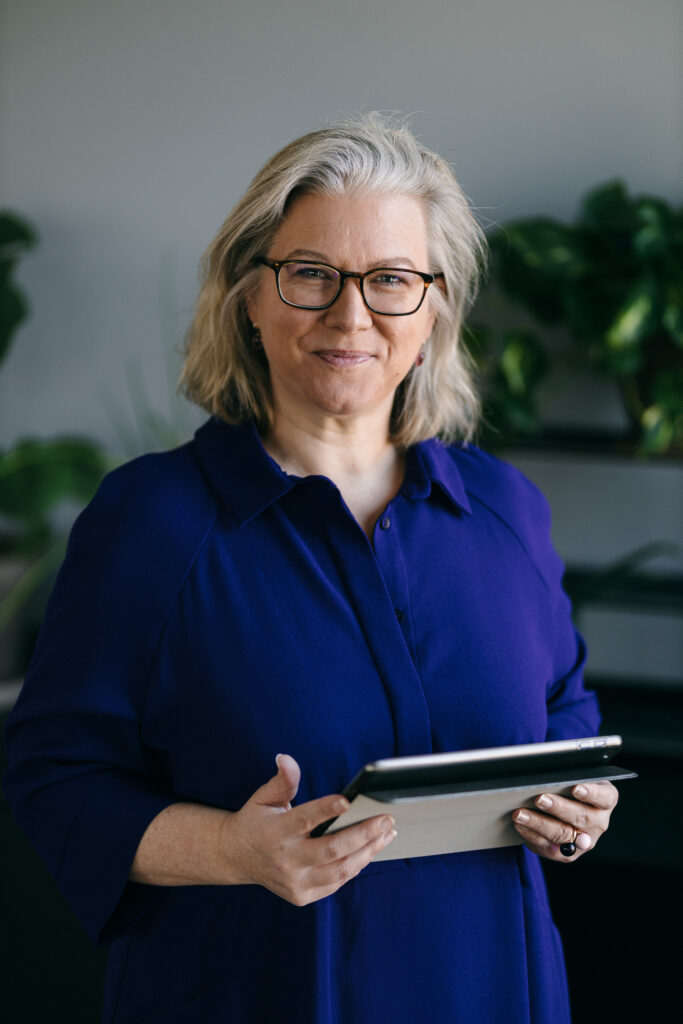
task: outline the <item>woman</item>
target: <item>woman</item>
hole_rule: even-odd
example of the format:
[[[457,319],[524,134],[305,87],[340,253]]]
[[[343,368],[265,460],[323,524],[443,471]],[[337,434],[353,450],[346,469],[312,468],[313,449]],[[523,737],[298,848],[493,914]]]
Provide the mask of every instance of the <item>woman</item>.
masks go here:
[[[110,944],[105,1022],[326,1022],[563,1022],[569,1017],[561,947],[551,920],[538,857],[571,863],[596,843],[617,800],[614,786],[593,784],[514,818],[523,846],[406,860],[372,861],[395,834],[391,816],[379,816],[333,837],[310,838],[310,830],[342,809],[340,792],[362,764],[380,757],[591,735],[599,726],[595,700],[582,686],[583,647],[572,627],[544,499],[519,473],[467,444],[477,422],[477,404],[459,337],[464,310],[472,299],[482,247],[480,232],[447,164],[399,129],[373,115],[312,133],[281,150],[258,174],[206,253],[201,296],[188,343],[183,388],[213,416],[185,447],[141,458],[111,474],[75,526],[29,674],[8,728],[10,767],[4,783],[17,820],[37,845],[94,941]],[[566,859],[558,849],[578,830],[577,852]]]

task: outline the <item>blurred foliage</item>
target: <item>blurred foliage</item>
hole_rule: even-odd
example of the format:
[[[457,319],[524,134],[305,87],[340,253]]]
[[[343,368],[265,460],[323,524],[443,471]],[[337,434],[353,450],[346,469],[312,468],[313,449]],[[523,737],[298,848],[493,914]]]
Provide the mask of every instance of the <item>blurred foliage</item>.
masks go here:
[[[28,313],[28,305],[23,294],[12,279],[16,265],[22,256],[35,245],[37,239],[34,231],[28,223],[8,211],[0,211],[0,362],[4,358],[9,349],[12,336]]]
[[[549,369],[561,360],[571,366],[587,366],[617,381],[625,406],[643,450],[654,453],[683,446],[683,211],[654,196],[629,196],[623,182],[616,180],[599,185],[583,198],[575,224],[565,224],[544,216],[508,222],[489,236],[492,259],[489,291],[498,291],[527,313],[539,327],[498,331],[480,326],[472,329],[472,350],[484,380],[489,425],[499,433],[531,434],[539,431],[538,389]],[[562,327],[568,330],[572,344],[568,351],[552,353],[545,342],[542,327]]]
[[[21,440],[12,448],[0,453],[0,514],[9,527],[5,532],[5,550],[11,537],[11,548],[17,553],[30,556],[39,551],[52,536],[52,513],[64,502],[75,502],[82,506],[91,499],[104,474],[116,463],[95,444],[80,438],[61,437],[53,440]]]
[[[51,440],[23,439],[10,448],[0,450],[0,552],[5,557],[20,558],[26,561],[26,571],[8,593],[0,596],[0,629],[7,625],[53,573],[63,553],[64,537],[54,522],[54,513],[65,503],[83,505],[91,498],[104,474],[117,462],[96,443],[77,437],[60,437]],[[28,315],[29,305],[22,291],[11,278],[17,263],[36,242],[37,236],[31,225],[14,214],[0,211],[0,362],[7,356],[16,331]]]

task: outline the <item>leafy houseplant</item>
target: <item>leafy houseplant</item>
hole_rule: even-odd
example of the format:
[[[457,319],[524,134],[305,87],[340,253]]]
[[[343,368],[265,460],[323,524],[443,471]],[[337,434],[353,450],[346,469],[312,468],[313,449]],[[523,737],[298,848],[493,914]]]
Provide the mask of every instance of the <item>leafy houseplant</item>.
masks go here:
[[[631,197],[618,179],[598,186],[584,197],[575,223],[569,225],[545,216],[514,221],[493,232],[489,239],[492,252],[491,286],[529,314],[538,325],[566,327],[572,339],[571,349],[558,357],[574,367],[586,365],[617,380],[635,435],[645,451],[656,452],[683,447],[683,211],[652,195]],[[490,417],[498,431],[529,434],[539,430],[537,388],[554,359],[538,331],[525,325],[496,333],[475,327],[473,347],[488,388]]]
[[[91,497],[103,476],[115,462],[99,446],[84,438],[63,437],[50,440],[23,439],[10,448],[0,450],[0,563],[6,581],[4,591],[0,590],[0,649],[5,653],[4,662],[0,662],[0,677],[15,675],[22,671],[29,655],[32,635],[37,627],[37,612],[32,622],[26,613],[31,599],[54,572],[63,554],[64,538],[54,524],[53,512],[64,502],[84,503]],[[6,211],[0,213],[0,362],[7,355],[14,335],[28,313],[27,301],[13,279],[16,264],[36,242],[35,232],[23,219]]]

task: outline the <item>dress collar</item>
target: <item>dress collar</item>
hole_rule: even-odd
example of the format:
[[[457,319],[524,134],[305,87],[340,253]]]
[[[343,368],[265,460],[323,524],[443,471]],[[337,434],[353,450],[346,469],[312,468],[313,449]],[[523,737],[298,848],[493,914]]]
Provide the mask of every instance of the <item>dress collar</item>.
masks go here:
[[[405,481],[403,487],[404,492],[410,499],[425,499],[431,495],[432,485],[436,484],[440,491],[459,509],[471,515],[471,509],[463,481],[454,457],[460,448],[447,446],[435,439],[419,442],[409,450]]]
[[[236,522],[241,526],[253,519],[300,483],[300,478],[287,475],[264,449],[253,422],[232,427],[214,415],[194,433],[194,441],[199,460],[207,477]],[[459,508],[469,514],[470,507],[461,477],[449,448],[434,439],[417,444],[409,450],[405,481],[402,490],[411,500],[428,499],[434,483]]]

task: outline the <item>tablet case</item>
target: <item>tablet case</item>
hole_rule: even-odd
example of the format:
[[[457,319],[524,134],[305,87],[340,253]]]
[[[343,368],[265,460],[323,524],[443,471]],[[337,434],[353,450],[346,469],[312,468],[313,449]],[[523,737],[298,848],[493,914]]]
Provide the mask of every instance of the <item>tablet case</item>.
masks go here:
[[[370,796],[362,794],[354,798],[349,809],[337,818],[327,830],[328,834],[376,815],[389,813],[395,820],[398,834],[392,842],[372,859],[389,860],[501,847],[522,844],[522,839],[513,827],[511,814],[517,807],[534,807],[533,800],[542,793],[551,793],[571,797],[571,787],[582,782],[611,781],[636,777],[636,773],[613,765],[597,767],[593,775],[574,771],[494,780],[478,784],[464,783],[415,789],[375,792]]]

